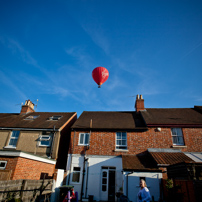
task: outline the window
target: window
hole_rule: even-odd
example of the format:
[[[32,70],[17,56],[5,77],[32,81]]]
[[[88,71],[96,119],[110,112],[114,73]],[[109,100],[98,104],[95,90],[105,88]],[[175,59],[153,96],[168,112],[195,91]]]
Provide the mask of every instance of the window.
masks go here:
[[[172,137],[173,141],[173,145],[184,145],[183,134],[182,133],[182,129],[180,128],[171,128]]]
[[[26,116],[25,120],[33,120],[39,117],[39,115],[31,115],[27,117]]]
[[[77,183],[79,183],[80,179],[80,167],[73,167],[73,173],[72,178],[72,182]]]
[[[116,135],[116,149],[127,149],[127,136],[126,132],[117,132]]]
[[[12,133],[10,137],[10,139],[8,145],[8,146],[12,147],[16,147],[16,146],[20,132],[21,131],[12,131]]]
[[[80,133],[79,140],[79,145],[88,145],[89,143],[89,133]]]
[[[49,147],[51,145],[52,133],[46,134],[48,133],[44,132],[43,133],[39,138],[39,146],[44,146]]]
[[[5,170],[7,163],[7,161],[0,161],[0,170]]]
[[[49,117],[49,120],[58,120],[63,116],[59,115],[55,115],[51,117]]]

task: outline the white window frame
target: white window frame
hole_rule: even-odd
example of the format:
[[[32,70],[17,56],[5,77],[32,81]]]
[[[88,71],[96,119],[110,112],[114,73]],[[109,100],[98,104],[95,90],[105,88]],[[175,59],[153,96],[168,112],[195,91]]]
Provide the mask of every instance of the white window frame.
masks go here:
[[[62,118],[62,115],[54,115],[50,117],[49,116],[49,120],[53,121],[57,121]]]
[[[51,138],[52,140],[51,135],[40,135],[39,140],[39,146],[44,147],[50,147],[51,143]],[[47,145],[41,144],[41,141],[45,141],[49,142],[49,145]],[[48,137],[48,139],[45,138]]]
[[[18,140],[20,135],[20,131],[17,130],[13,130],[11,133],[9,141],[7,146],[5,147],[10,148],[16,148]],[[12,137],[12,136],[14,132],[18,132],[19,133],[18,137]],[[11,140],[17,140],[15,145],[10,144]]]
[[[0,159],[0,163],[5,163],[5,166],[4,167],[0,167],[0,170],[5,170],[7,163],[7,161],[1,161]]]
[[[90,139],[90,133],[80,133],[79,136],[79,141],[78,145],[85,145],[83,146],[89,145]],[[81,144],[80,140],[81,142],[81,135],[83,135],[83,141]],[[84,143],[86,142],[86,137],[88,134],[88,143]]]
[[[128,149],[127,144],[127,132],[116,132],[116,141],[115,139],[116,143],[116,150],[127,150]],[[126,144],[119,144],[121,145],[117,144],[117,141],[122,141],[125,140],[126,142]],[[121,133],[121,138],[118,139],[117,137],[118,133]],[[126,135],[126,139],[123,139],[122,134],[125,133]],[[126,147],[124,148],[118,148],[120,147]]]
[[[72,170],[73,169],[72,171],[71,180],[72,185],[73,184],[80,184],[81,178],[81,167],[77,166],[73,166]],[[79,174],[79,179],[78,183],[77,181],[73,181],[74,175],[75,174],[79,173],[77,174]],[[80,170],[79,171],[75,171],[74,168],[79,168]]]
[[[174,145],[184,146],[185,145],[184,140],[183,133],[181,128],[171,128],[171,132],[173,144]],[[177,141],[174,141],[174,137],[176,140]],[[181,139],[181,143],[180,140],[179,139]]]

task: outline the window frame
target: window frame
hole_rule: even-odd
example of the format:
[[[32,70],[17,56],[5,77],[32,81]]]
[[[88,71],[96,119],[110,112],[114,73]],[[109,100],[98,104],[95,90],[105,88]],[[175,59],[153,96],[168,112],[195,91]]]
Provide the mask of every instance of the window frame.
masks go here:
[[[54,115],[48,118],[50,119],[48,120],[53,121],[57,121],[63,117],[62,115]]]
[[[116,150],[127,150],[128,149],[127,142],[127,132],[122,132],[118,131],[120,132],[116,132],[115,141],[116,146]],[[124,144],[117,144],[117,141],[126,141],[126,142],[125,146]],[[121,138],[118,139],[117,137],[118,133],[121,133]],[[124,140],[122,136],[123,136],[123,133],[125,133],[126,137]],[[124,148],[118,148],[120,147],[126,147]]]
[[[17,143],[20,135],[20,131],[18,130],[14,130],[12,132],[11,130],[11,134],[8,142],[8,145],[5,147],[10,148],[16,148],[17,147]],[[15,133],[13,132],[18,132],[18,134],[19,132],[18,137],[15,137],[11,136]],[[14,145],[13,143],[12,145],[10,144],[11,140],[16,140],[16,144]]]
[[[0,160],[0,163],[5,163],[5,166],[4,167],[0,167],[0,170],[5,170],[6,169],[7,161]]]
[[[184,138],[182,128],[171,128],[171,132],[172,140],[174,146],[185,146]],[[180,144],[178,139],[181,138],[182,142],[182,144],[181,142]],[[175,142],[174,143],[174,138],[175,136],[177,141]],[[175,131],[176,135],[174,133]],[[180,130],[180,134],[179,132]]]
[[[90,139],[90,133],[83,133],[79,133],[79,140],[78,145],[87,146],[89,145]],[[83,143],[81,143],[81,135],[83,135],[84,134],[83,139]],[[84,143],[86,142],[86,137],[88,134],[88,143]]]
[[[71,180],[72,185],[73,184],[80,184],[81,178],[81,167],[79,166],[73,166],[72,170],[73,169],[72,171]],[[74,177],[74,174],[79,174],[78,179],[80,180],[78,181],[73,181]],[[79,171],[74,170],[74,168],[79,168]]]
[[[39,146],[42,147],[50,147],[51,146],[52,138],[51,134],[47,135],[49,134],[43,135],[44,134],[40,135],[39,140]],[[49,142],[49,145],[47,145],[41,144],[41,141],[45,141]],[[47,139],[42,139],[45,137],[49,137],[48,141]]]

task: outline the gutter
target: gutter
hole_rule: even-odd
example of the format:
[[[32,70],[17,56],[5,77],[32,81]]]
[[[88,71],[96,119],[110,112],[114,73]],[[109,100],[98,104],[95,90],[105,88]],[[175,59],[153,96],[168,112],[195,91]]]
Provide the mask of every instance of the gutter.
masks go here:
[[[52,129],[54,128],[48,129],[40,129],[36,128],[38,129],[30,128],[2,128],[4,127],[0,128],[0,130],[15,130],[30,131],[57,131],[57,132],[61,130],[58,129]]]

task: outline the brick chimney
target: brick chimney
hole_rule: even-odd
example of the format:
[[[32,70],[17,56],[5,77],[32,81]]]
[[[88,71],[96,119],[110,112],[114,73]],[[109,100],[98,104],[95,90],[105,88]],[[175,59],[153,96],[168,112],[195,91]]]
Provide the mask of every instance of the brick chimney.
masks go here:
[[[138,112],[145,109],[144,106],[144,100],[142,95],[139,96],[138,94],[136,97],[136,101],[135,106],[136,112]]]
[[[35,112],[34,108],[34,104],[29,100],[26,100],[24,106],[23,104],[21,110],[20,114],[25,114],[31,112]]]

